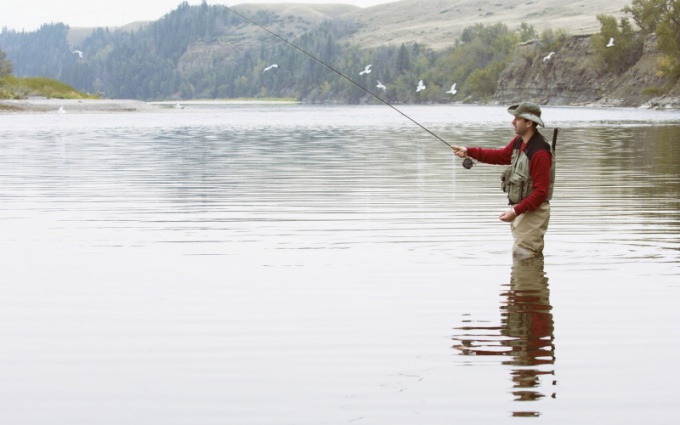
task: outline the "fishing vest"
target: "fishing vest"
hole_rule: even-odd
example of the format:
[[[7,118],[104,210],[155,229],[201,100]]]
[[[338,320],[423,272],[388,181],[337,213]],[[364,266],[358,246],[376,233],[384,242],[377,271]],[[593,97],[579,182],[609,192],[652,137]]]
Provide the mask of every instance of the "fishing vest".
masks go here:
[[[513,151],[511,159],[511,164],[501,176],[501,187],[504,192],[508,194],[509,204],[514,205],[518,204],[528,197],[532,193],[534,189],[529,166],[531,158],[534,153],[543,150],[550,152],[552,159],[550,173],[550,185],[547,198],[548,202],[552,197],[554,184],[555,180],[555,156],[550,146],[540,133],[536,132],[529,141],[524,150],[520,152],[523,140],[519,135],[515,140],[513,147]]]

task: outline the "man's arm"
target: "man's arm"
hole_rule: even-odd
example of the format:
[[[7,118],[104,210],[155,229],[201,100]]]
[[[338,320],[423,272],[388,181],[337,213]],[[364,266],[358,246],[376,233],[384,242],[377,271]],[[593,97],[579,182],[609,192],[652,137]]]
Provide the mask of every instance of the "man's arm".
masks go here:
[[[467,148],[467,155],[481,162],[494,165],[510,165],[512,156],[513,149],[516,138],[503,148],[497,149],[489,149],[474,147]]]

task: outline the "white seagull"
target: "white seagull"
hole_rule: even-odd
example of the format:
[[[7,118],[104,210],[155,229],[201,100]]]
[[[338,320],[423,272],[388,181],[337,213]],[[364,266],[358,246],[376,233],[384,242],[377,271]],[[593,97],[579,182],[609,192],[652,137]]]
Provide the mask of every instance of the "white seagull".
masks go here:
[[[66,112],[63,106],[60,106],[57,112],[60,114],[62,114],[66,113]]]
[[[419,92],[425,89],[426,87],[423,82],[423,80],[420,80],[418,84],[417,91],[418,92]]]
[[[364,70],[359,73],[359,75],[361,75],[366,74],[371,72],[371,68],[372,64],[370,64],[366,66]]]
[[[184,109],[184,105],[183,107],[180,103],[176,103],[173,107],[173,108],[180,109]]]
[[[610,47],[614,46],[614,39],[615,38],[611,37],[608,44],[607,43],[606,47]]]
[[[457,92],[456,87],[456,83],[454,83],[451,87],[451,89],[445,93],[451,93],[449,94],[455,95]]]
[[[71,53],[76,54],[77,54],[80,60],[84,59],[83,58],[83,52],[79,50],[75,50]]]
[[[556,54],[554,53],[556,52],[550,52],[548,55],[543,58],[543,62],[545,62],[551,59],[552,55]]]
[[[276,64],[273,64],[269,66],[265,68],[264,67],[263,73],[275,68],[276,68],[280,67]]]
[[[378,80],[377,83],[376,87],[383,90],[385,93],[386,89],[386,86],[383,84]]]

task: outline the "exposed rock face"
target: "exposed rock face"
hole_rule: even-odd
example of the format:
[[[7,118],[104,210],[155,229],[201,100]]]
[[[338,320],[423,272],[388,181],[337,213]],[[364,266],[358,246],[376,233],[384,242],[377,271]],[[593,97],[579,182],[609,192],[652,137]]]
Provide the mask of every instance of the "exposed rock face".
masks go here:
[[[538,42],[528,42],[518,46],[515,55],[500,76],[494,99],[504,102],[519,100],[531,100],[538,103],[561,105],[580,103],[594,102],[600,97],[597,93],[601,91],[603,81],[600,81],[592,66],[588,66],[595,58],[590,43],[590,36],[574,36],[568,44],[558,51],[548,60],[543,60],[550,52],[539,51]],[[590,84],[583,83],[590,80]]]
[[[492,99],[497,102],[506,103],[529,100],[542,104],[561,105],[581,105],[663,107],[678,107],[680,100],[674,96],[655,97],[659,90],[667,86],[669,80],[658,73],[657,61],[662,55],[656,47],[656,37],[653,35],[646,38],[642,56],[634,65],[620,75],[604,71],[591,44],[591,35],[573,36],[568,43],[556,50],[550,59],[543,60],[550,52],[539,51],[538,42],[528,42],[518,46],[515,55],[500,76],[497,90]]]

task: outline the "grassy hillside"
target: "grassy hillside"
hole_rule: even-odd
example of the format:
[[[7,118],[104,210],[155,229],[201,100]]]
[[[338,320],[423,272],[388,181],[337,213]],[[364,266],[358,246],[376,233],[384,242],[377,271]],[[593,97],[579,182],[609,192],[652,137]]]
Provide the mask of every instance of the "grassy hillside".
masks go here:
[[[403,0],[365,8],[342,4],[342,0],[338,0],[336,4],[300,4],[295,2],[280,4],[248,4],[247,0],[233,8],[240,12],[255,15],[257,11],[272,11],[287,20],[271,29],[279,34],[293,39],[321,21],[341,18],[357,20],[358,30],[344,40],[364,48],[371,48],[383,45],[397,45],[416,42],[437,50],[441,50],[451,46],[458,40],[463,29],[476,24],[492,25],[500,22],[515,30],[523,21],[533,26],[539,33],[546,29],[564,29],[571,35],[593,34],[601,29],[595,15],[601,13],[621,17],[623,7],[630,4],[632,0],[527,0],[523,2],[512,0]],[[239,52],[263,38],[261,30],[245,25],[238,34],[240,44]],[[76,44],[90,34],[95,28],[70,28],[69,39],[70,44]],[[149,22],[134,22],[126,26],[112,29],[121,31],[138,30]]]
[[[500,22],[512,29],[518,28],[523,21],[531,25],[540,33],[546,29],[565,29],[571,35],[590,34],[598,32],[600,27],[595,15],[602,13],[619,17],[624,15],[620,10],[632,0],[526,0],[519,2],[514,0],[403,0],[355,11],[349,14],[359,22],[359,30],[347,40],[364,48],[388,44],[398,45],[402,43],[418,42],[436,50],[441,50],[454,44],[464,28],[477,24],[493,25]]]
[[[0,99],[22,99],[31,96],[38,96],[50,98],[65,99],[95,99],[99,96],[90,95],[83,93],[64,83],[48,78],[17,78],[10,75],[0,77]]]

